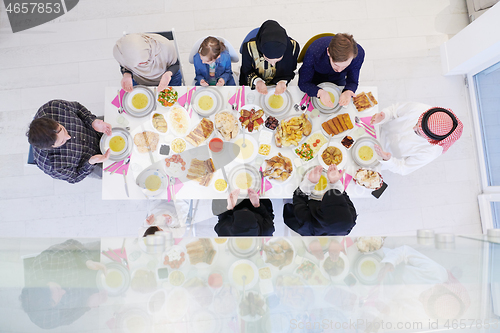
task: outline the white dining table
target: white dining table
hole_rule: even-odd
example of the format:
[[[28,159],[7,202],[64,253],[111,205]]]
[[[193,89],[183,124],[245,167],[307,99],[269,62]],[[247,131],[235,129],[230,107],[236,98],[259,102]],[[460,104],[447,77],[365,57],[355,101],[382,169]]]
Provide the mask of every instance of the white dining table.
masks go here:
[[[103,172],[102,185],[102,198],[106,200],[128,199],[132,200],[145,199],[167,199],[167,190],[155,196],[147,196],[144,190],[136,184],[136,177],[152,164],[148,153],[140,153],[133,147],[130,164],[126,177],[128,185],[125,185],[124,176],[117,173]],[[267,190],[263,197],[270,198],[292,198],[294,191],[302,180],[302,172],[319,163],[318,156],[307,162],[299,161],[293,150],[296,146],[277,148],[273,140],[269,156],[261,156],[248,163],[258,170],[260,166],[256,164],[255,160],[263,161],[281,152],[286,156],[291,157],[294,164],[294,171],[289,180],[282,184],[273,181],[272,188]],[[105,121],[115,127],[127,127],[132,134],[144,130],[153,131],[150,115],[140,118],[135,118],[125,113],[119,115],[118,108],[111,103],[116,97],[120,87],[107,87],[105,91],[104,112]],[[182,187],[175,195],[175,199],[223,199],[227,197],[227,192],[217,192],[213,184],[216,179],[224,179],[221,170],[217,170],[209,185],[205,187],[194,181],[184,182]],[[352,136],[357,127],[354,121],[354,116],[365,117],[370,116],[378,112],[378,104],[359,114],[352,102],[336,114],[349,113],[351,117],[354,128],[344,133]],[[292,106],[286,113],[276,118],[280,120],[302,114],[294,109],[293,105],[300,103],[305,94],[296,86],[289,86],[288,90],[293,101]],[[351,181],[345,190],[351,198],[371,197],[371,191]],[[215,87],[221,94],[224,100],[223,110],[232,111],[231,106],[228,101],[237,91],[237,86]],[[311,117],[311,112],[305,111],[312,123],[312,134],[321,130],[321,123],[332,115],[321,114],[315,117]],[[260,104],[260,93],[245,86],[245,104]],[[359,167],[352,159],[350,150],[342,157],[347,159],[343,170],[348,174],[353,175]],[[171,130],[160,136],[158,147],[169,144],[175,137]],[[378,92],[376,86],[359,86],[357,92],[371,92],[378,101]],[[190,131],[203,119],[193,110],[190,123]],[[174,87],[180,97],[190,90],[190,86]],[[167,156],[159,154],[159,147],[153,154],[154,162],[164,160]],[[235,160],[225,167],[225,171],[229,174],[232,169],[241,164]],[[170,108],[164,107],[158,102],[156,112],[167,114]],[[258,143],[260,131],[248,135],[254,138]],[[109,160],[103,163],[103,169],[109,166],[114,162]],[[337,138],[332,138],[331,142],[340,142],[344,135]],[[362,132],[361,137],[370,137],[367,133]],[[124,187],[128,187],[128,197]],[[210,118],[214,122],[214,114]],[[380,164],[375,170],[379,171]],[[378,126],[375,130],[378,134]],[[261,131],[269,130],[265,128]]]

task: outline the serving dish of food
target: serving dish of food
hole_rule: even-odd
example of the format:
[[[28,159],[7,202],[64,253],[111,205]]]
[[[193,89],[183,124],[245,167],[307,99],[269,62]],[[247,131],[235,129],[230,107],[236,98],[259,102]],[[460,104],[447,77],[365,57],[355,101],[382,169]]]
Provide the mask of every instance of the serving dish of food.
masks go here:
[[[235,138],[233,148],[237,149],[234,152],[235,160],[240,163],[248,163],[254,160],[257,155],[258,151],[258,144],[256,140],[252,137],[248,135],[244,136],[240,135]]]
[[[158,112],[154,111],[156,112],[152,112],[150,117],[151,119],[151,124],[154,130],[160,134],[166,134],[168,131],[168,124],[166,120],[166,115],[162,113]]]
[[[171,141],[170,146],[173,152],[179,154],[185,151],[186,149],[186,141],[182,138],[176,138]]]
[[[299,142],[305,137],[310,135],[312,131],[312,123],[304,113],[302,115],[298,116],[291,117],[281,121],[280,124],[276,129],[275,136],[275,143],[278,148],[287,147],[291,145],[298,146]]]
[[[351,150],[351,154],[353,159],[355,163],[362,167],[372,168],[376,166],[380,163],[378,159],[378,156],[375,151],[374,145],[381,145],[376,139],[369,137],[360,137],[354,144]]]
[[[337,282],[341,282],[348,275],[350,268],[350,264],[348,259],[346,255],[342,252],[339,253],[338,260],[335,261],[334,262],[327,251],[324,258],[320,263],[320,268],[323,274],[327,277],[332,281]]]
[[[203,117],[208,117],[212,115],[221,109],[223,105],[223,98],[218,89],[211,87],[198,87],[194,93],[191,99],[191,104],[196,113]]]
[[[291,158],[286,156],[288,152],[284,152],[284,156],[280,151],[278,154],[268,159],[265,159],[263,166],[262,164],[263,173],[264,177],[266,177],[274,184],[283,184],[292,178],[294,168]]]
[[[348,157],[347,152],[345,148],[342,144],[334,142],[330,142],[327,146],[326,144],[319,150],[318,154],[319,162],[327,171],[330,165],[335,164],[339,170],[343,169],[347,161]]]
[[[265,95],[260,95],[260,104],[264,107],[265,112],[273,116],[281,116],[287,113],[290,109],[293,102],[290,92],[287,90],[281,94],[275,94],[275,87],[267,87],[268,93]]]
[[[345,135],[351,131],[354,127],[352,122],[351,117],[347,112],[342,114],[336,115],[329,117],[326,121],[322,122],[321,127],[322,132],[326,137],[331,136],[335,138],[337,137],[341,137]]]
[[[132,150],[133,146],[133,140],[131,135],[126,129],[118,127],[113,127],[111,136],[103,134],[100,141],[100,149],[103,155],[106,153],[107,149],[110,149],[110,154],[109,159],[113,161],[119,161],[123,160],[129,156]]]
[[[304,280],[308,285],[326,285],[330,283],[329,279],[325,277],[316,264],[309,260],[305,259],[300,264],[295,270],[294,273]]]
[[[383,179],[380,173],[373,170],[365,169],[358,169],[353,178],[354,181],[359,185],[367,188],[373,190],[375,190],[380,189],[383,183]]]
[[[241,107],[239,111],[239,121],[243,130],[249,133],[253,133],[262,129],[264,122],[264,112],[262,108],[256,105],[250,104]]]
[[[217,251],[209,238],[200,238],[191,242],[186,245],[187,254],[188,254],[191,265],[195,265],[201,267],[207,267],[211,265],[215,260],[216,262]]]
[[[363,254],[356,259],[353,266],[353,272],[356,277],[362,284],[366,284],[368,285],[377,283],[378,274],[381,268],[381,263],[382,258],[377,254]]]
[[[225,141],[229,141],[233,139],[237,136],[239,132],[238,119],[235,114],[229,111],[220,111],[215,116],[215,127]]]
[[[186,249],[178,245],[174,245],[166,250],[162,255],[163,259],[163,265],[170,267],[172,269],[178,269],[186,263],[186,265],[189,265],[188,257],[186,253]]]
[[[356,244],[359,251],[359,252],[364,253],[373,253],[383,247],[385,239],[385,237],[375,236],[373,237],[358,237]]]
[[[172,87],[168,87],[162,91],[158,92],[158,97],[157,99],[160,104],[165,107],[169,107],[173,105],[177,102],[178,98],[178,92]]]
[[[139,174],[136,180],[136,184],[143,189],[143,193],[149,196],[155,196],[161,194],[165,190],[168,185],[168,179],[166,175],[163,170],[158,169],[154,168],[148,168]]]
[[[134,87],[133,92],[125,92],[122,102],[123,107],[126,113],[131,116],[137,118],[145,117],[146,116],[156,109],[156,97],[153,93],[149,88],[145,86],[138,85]]]
[[[168,117],[169,117],[168,122],[175,136],[185,136],[188,132],[190,125],[190,118],[186,110],[179,106],[175,106],[171,108]]]
[[[150,152],[155,152],[159,147],[159,141],[160,137],[159,134],[154,132],[145,130],[146,131],[140,130],[135,130],[131,133],[135,133],[133,139],[135,146],[135,150],[139,153],[143,154],[147,154],[150,148]]]
[[[254,291],[247,291],[243,296],[241,301],[238,307],[238,312],[243,320],[247,322],[253,322],[261,319],[263,315],[267,312],[267,305],[262,295]]]
[[[319,83],[318,87],[328,92],[331,100],[334,105],[332,109],[324,105],[319,98],[315,97],[311,97],[312,105],[322,113],[327,114],[335,113],[339,111],[342,107],[339,103],[341,92],[340,88],[336,85],[329,82]]]
[[[202,118],[202,119],[194,128],[194,129],[189,132],[185,138],[185,140],[195,147],[197,147],[207,140],[209,138],[210,138],[214,130],[214,124],[210,119],[206,118]]]
[[[353,103],[358,112],[362,112],[365,111],[378,104],[377,100],[375,98],[371,92],[365,93],[366,92],[362,92],[357,94],[353,98]]]
[[[263,245],[263,258],[265,262],[279,269],[280,270],[285,267],[292,263],[296,254],[295,249],[292,243],[288,240],[284,238],[273,238]]]
[[[293,151],[301,160],[306,162],[311,160],[318,155],[320,150],[329,140],[319,131],[312,134],[306,139],[296,148]]]

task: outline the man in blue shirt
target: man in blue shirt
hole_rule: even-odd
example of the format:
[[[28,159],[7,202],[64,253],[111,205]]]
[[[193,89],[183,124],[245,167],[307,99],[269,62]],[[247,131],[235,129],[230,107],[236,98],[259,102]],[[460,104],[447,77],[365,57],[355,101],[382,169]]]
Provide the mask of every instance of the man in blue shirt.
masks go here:
[[[354,96],[358,85],[360,69],[364,60],[365,53],[362,47],[355,42],[352,35],[340,33],[332,37],[322,37],[313,42],[309,47],[305,55],[302,66],[299,70],[299,88],[310,96],[318,97],[324,105],[333,108],[333,104],[327,91],[321,89],[316,85],[325,82],[330,82],[340,86],[345,86],[339,100],[339,104],[343,106],[349,104],[352,96]]]

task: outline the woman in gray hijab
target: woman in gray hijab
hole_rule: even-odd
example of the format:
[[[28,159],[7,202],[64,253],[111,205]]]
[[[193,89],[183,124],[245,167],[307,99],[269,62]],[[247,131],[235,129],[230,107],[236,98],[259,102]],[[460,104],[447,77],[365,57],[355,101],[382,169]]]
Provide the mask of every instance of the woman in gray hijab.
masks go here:
[[[180,67],[174,42],[158,34],[152,34],[136,33],[126,35],[118,40],[113,49],[113,55],[120,65],[123,76],[121,83],[122,88],[127,92],[131,92],[134,85],[158,86],[158,91],[162,91],[168,86],[180,86],[182,79]]]

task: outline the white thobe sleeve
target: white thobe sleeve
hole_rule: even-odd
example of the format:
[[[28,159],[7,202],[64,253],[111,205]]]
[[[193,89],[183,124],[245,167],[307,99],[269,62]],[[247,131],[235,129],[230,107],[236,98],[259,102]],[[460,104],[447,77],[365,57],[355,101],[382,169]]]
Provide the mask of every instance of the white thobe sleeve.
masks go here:
[[[392,156],[388,161],[380,160],[382,170],[386,170],[403,175],[407,175],[416,170],[429,163],[438,157],[442,154],[442,147],[438,146],[433,146],[429,145],[429,147],[424,149],[420,149],[418,152],[411,156],[404,158],[396,158]]]

